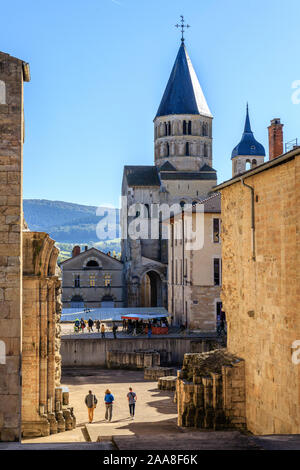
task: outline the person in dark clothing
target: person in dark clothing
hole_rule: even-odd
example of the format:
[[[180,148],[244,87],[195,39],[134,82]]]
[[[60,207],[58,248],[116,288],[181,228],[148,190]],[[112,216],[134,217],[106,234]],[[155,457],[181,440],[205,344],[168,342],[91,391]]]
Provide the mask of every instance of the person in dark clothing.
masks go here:
[[[93,327],[94,323],[92,319],[90,318],[89,317],[88,323],[89,331],[93,331]]]
[[[95,324],[96,322],[96,328],[99,334],[100,330],[100,326],[101,324],[99,319],[97,320],[96,320]]]
[[[94,410],[98,401],[96,397],[92,392],[93,391],[89,390],[89,394],[85,396],[85,403],[88,409],[88,415],[89,423],[92,423],[93,420]]]
[[[115,323],[113,323],[112,332],[113,330],[114,339],[116,339],[117,338],[116,333],[118,328]]]

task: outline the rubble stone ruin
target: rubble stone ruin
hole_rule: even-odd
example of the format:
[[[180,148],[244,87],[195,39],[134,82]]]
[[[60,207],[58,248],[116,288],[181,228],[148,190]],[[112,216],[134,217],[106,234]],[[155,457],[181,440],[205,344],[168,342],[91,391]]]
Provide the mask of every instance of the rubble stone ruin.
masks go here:
[[[244,361],[230,354],[224,349],[219,349],[208,352],[197,354],[185,354],[182,370],[178,371],[178,375],[176,389],[176,397],[178,409],[178,425],[186,427],[196,427],[206,429],[212,429],[216,430],[228,428],[246,429],[245,404],[245,365]]]

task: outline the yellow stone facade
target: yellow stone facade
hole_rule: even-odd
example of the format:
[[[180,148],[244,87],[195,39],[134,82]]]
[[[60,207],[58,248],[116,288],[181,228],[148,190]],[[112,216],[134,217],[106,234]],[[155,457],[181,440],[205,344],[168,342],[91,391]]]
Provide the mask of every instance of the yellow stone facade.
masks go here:
[[[247,428],[255,434],[300,433],[300,367],[295,348],[295,342],[300,339],[300,149],[297,148],[292,151],[242,175],[245,183],[254,188],[253,203],[250,188],[243,185],[240,177],[221,184],[215,189],[221,193],[222,227],[222,251],[223,269],[222,298],[228,326],[228,351],[244,359],[245,364],[246,414]],[[254,210],[254,224],[252,224],[252,205]]]
[[[189,329],[204,332],[215,332],[217,323],[217,308],[221,301],[220,297],[221,285],[221,245],[219,237],[214,241],[214,218],[221,227],[220,199],[218,195],[214,195],[202,201],[202,211],[190,213],[186,212],[183,216],[179,214],[168,220],[170,237],[168,247],[169,251],[168,278],[168,311],[173,317],[173,322],[177,324],[186,324]],[[214,259],[219,261],[220,272],[218,283],[214,277]],[[193,237],[191,230],[199,235],[199,245],[190,241]]]

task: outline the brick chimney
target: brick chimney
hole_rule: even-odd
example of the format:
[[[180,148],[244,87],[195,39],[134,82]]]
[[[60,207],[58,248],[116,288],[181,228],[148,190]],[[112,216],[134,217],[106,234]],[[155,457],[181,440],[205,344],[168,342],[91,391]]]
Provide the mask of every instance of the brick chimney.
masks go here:
[[[283,154],[283,123],[282,125],[279,118],[276,118],[271,120],[271,124],[268,128],[269,140],[269,160],[271,160]]]
[[[80,248],[81,247],[77,245],[73,247],[72,252],[72,257],[78,256],[79,255],[81,250]]]

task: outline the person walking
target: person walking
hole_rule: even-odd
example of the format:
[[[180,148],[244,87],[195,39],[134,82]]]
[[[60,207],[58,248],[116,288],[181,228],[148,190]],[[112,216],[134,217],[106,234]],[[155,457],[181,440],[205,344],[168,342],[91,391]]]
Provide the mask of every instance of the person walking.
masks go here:
[[[109,389],[107,389],[105,393],[105,395],[104,399],[106,411],[105,412],[105,420],[109,422],[111,421],[112,417],[112,409],[113,407],[114,397],[111,393]]]
[[[96,397],[92,392],[90,389],[88,395],[86,395],[85,399],[85,403],[88,409],[88,415],[89,423],[92,423],[93,420],[94,410],[96,407],[98,401]]]
[[[148,338],[150,339],[152,335],[152,329],[151,322],[149,322],[148,325]]]
[[[135,404],[137,400],[137,397],[135,392],[133,392],[132,387],[129,388],[129,392],[127,395],[129,406],[129,410],[131,418],[134,419],[135,411]]]
[[[104,338],[105,338],[105,326],[102,322],[101,329],[101,337]]]
[[[114,339],[116,339],[117,338],[116,333],[116,332],[118,328],[116,324],[114,323],[113,322],[113,327],[112,328]]]
[[[84,319],[82,318],[81,317],[80,325],[82,333],[84,333],[85,325],[86,327]]]
[[[79,333],[80,326],[80,322],[78,318],[75,320],[74,327],[74,329],[75,333]]]
[[[98,320],[100,319],[96,320],[95,324],[96,326],[96,328],[99,334],[100,331],[100,320]]]
[[[89,317],[88,324],[89,332],[92,331],[93,331],[93,327],[94,323],[92,319],[90,318]]]

